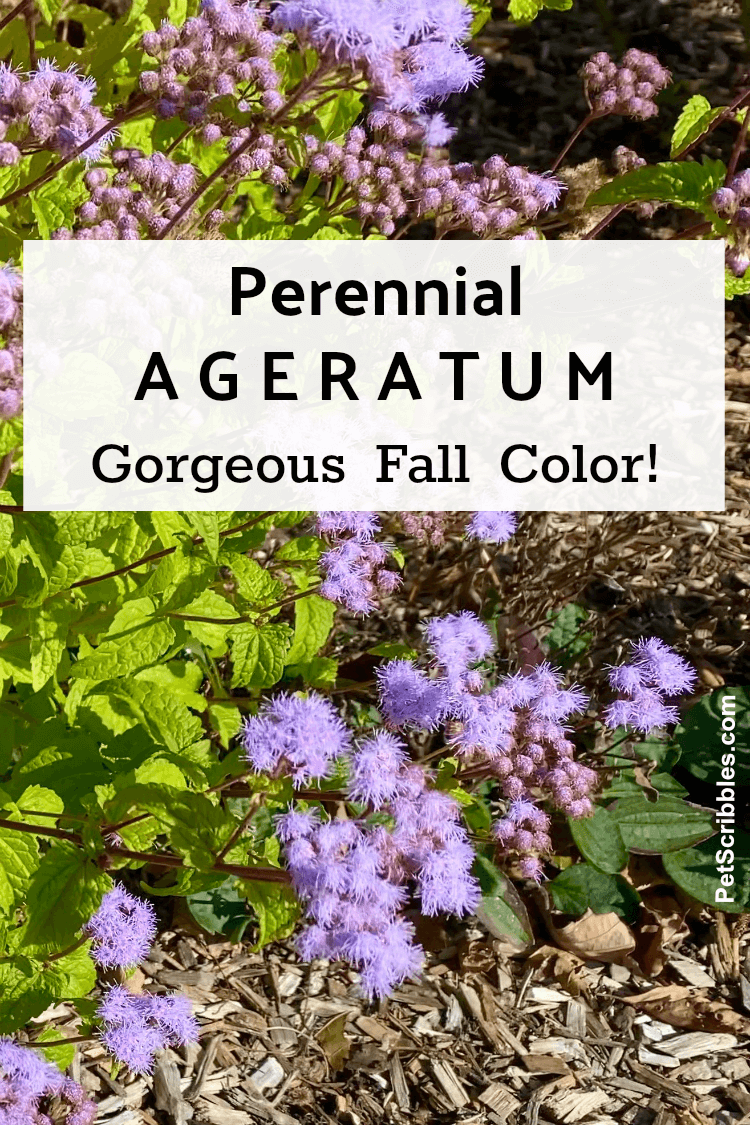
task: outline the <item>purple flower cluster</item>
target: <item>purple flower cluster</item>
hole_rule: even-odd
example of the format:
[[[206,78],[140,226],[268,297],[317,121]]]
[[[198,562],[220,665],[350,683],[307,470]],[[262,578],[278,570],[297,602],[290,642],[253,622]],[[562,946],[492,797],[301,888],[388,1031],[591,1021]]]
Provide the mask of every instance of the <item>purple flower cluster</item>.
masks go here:
[[[151,1071],[156,1053],[167,1046],[182,1046],[197,1042],[199,1030],[188,999],[181,995],[132,994],[121,985],[110,988],[96,1012],[104,1026],[101,1038],[105,1047],[117,1060],[136,1072],[147,1073]]]
[[[363,989],[368,996],[383,996],[422,967],[423,952],[415,942],[413,929],[399,914],[406,896],[403,888],[385,876],[380,851],[368,832],[352,820],[319,822],[313,814],[293,811],[277,818],[277,831],[283,845],[294,888],[303,903],[310,922],[298,939],[299,953],[306,961],[319,957],[347,960],[359,970]]]
[[[156,915],[150,904],[128,893],[120,884],[105,895],[99,908],[84,928],[84,933],[92,939],[92,955],[95,962],[105,968],[117,967],[131,968],[147,957],[156,932]]]
[[[88,139],[106,130],[100,137],[83,150],[82,156],[87,160],[98,160],[115,135],[107,129],[109,122],[91,102],[96,85],[92,78],[79,76],[74,69],[59,71],[49,60],[41,59],[37,68],[28,75],[22,75],[0,62],[0,167],[16,164],[23,156],[43,150],[50,150],[63,157],[69,156]]]
[[[317,532],[330,537],[331,548],[321,556],[320,565],[324,578],[319,590],[321,595],[331,601],[341,604],[354,613],[370,613],[375,607],[375,593],[392,593],[401,582],[400,575],[386,567],[390,548],[374,541],[374,534],[380,527],[380,521],[374,512],[320,512],[317,521]]]
[[[694,669],[668,645],[657,638],[648,638],[631,643],[632,659],[624,664],[611,668],[608,676],[611,687],[621,695],[604,711],[604,720],[609,727],[627,726],[645,732],[679,722],[679,713],[676,707],[665,701],[692,690],[697,678]]]
[[[52,1125],[53,1121],[59,1125],[91,1125],[97,1114],[97,1108],[79,1084],[67,1078],[54,1066],[48,1063],[33,1050],[18,1044],[11,1039],[2,1037],[0,1041],[0,1125]]]
[[[712,203],[718,215],[730,224],[730,239],[726,252],[726,265],[736,277],[743,277],[750,265],[750,169],[746,169],[733,176],[727,185],[717,190],[712,197]]]
[[[473,513],[472,518],[467,527],[467,537],[490,541],[500,544],[510,539],[517,529],[517,514],[512,511],[506,511],[490,512],[482,511]]]
[[[23,286],[21,273],[10,263],[0,268],[0,336],[2,340],[0,347],[0,420],[4,421],[19,415],[22,405],[23,383]]]
[[[564,186],[557,179],[508,164],[501,156],[491,156],[478,170],[470,163],[451,164],[430,150],[414,152],[409,148],[425,144],[425,127],[420,120],[379,108],[368,115],[369,136],[361,126],[352,128],[342,144],[323,142],[312,136],[305,137],[309,170],[327,182],[338,177],[346,184],[339,204],[349,203],[363,223],[372,225],[386,237],[395,231],[398,220],[432,218],[441,234],[465,228],[482,237],[517,236],[523,226],[557,203]]]
[[[644,120],[658,114],[658,108],[655,103],[655,96],[671,82],[671,73],[651,54],[631,47],[624,55],[620,64],[616,64],[605,51],[597,53],[582,68],[585,90],[593,115],[602,116],[613,113]]]
[[[242,112],[276,112],[284,103],[279,91],[280,77],[271,60],[278,47],[279,39],[264,23],[263,13],[250,3],[236,5],[227,0],[203,0],[199,16],[189,18],[179,29],[165,21],[159,30],[146,33],[142,41],[143,50],[159,62],[157,70],[146,70],[141,74],[140,83],[143,92],[154,98],[157,115],[163,118],[179,116],[191,125],[203,124],[203,143],[215,143],[225,129],[228,118],[220,112],[211,112],[216,102],[228,97],[238,99]]]
[[[405,745],[392,733],[381,731],[358,746],[352,756],[348,793],[351,799],[368,805],[373,811],[386,812],[393,818],[394,826],[392,832],[379,827],[374,833],[386,871],[391,879],[402,882],[412,879],[419,894],[424,915],[451,913],[461,916],[471,913],[477,906],[480,896],[477,882],[471,873],[474,853],[460,820],[460,807],[450,795],[429,787],[427,774],[421,766],[411,763]]]
[[[194,189],[198,175],[197,169],[189,163],[177,164],[159,152],[147,157],[138,149],[118,149],[111,155],[115,170],[111,179],[103,168],[90,169],[83,178],[90,197],[77,210],[78,223],[74,232],[62,227],[51,236],[58,240],[134,240],[159,237]],[[194,215],[189,211],[184,218],[185,224],[194,220]]]
[[[242,737],[247,759],[258,772],[264,772],[274,776],[291,776],[295,785],[300,786],[327,775],[335,759],[347,752],[351,744],[350,734],[332,705],[322,696],[312,693],[305,698],[281,694],[264,703],[259,713],[246,721]]]
[[[299,952],[306,959],[321,957],[347,960],[359,970],[363,989],[369,997],[388,995],[403,979],[420,971],[424,950],[414,941],[413,927],[401,916],[411,883],[421,898],[422,913],[431,915],[444,912],[465,915],[475,909],[481,895],[471,871],[474,855],[460,820],[460,810],[453,797],[429,787],[424,769],[410,762],[405,745],[394,735],[382,730],[358,746],[350,757],[349,799],[392,818],[393,828],[350,820],[320,821],[314,813],[293,810],[276,820],[294,887],[303,903],[310,923],[299,938]]]
[[[278,30],[294,32],[301,44],[314,47],[324,61],[363,72],[385,107],[414,113],[428,103],[445,100],[450,94],[468,89],[480,80],[483,69],[482,60],[468,54],[461,44],[468,36],[472,18],[471,10],[460,0],[413,0],[409,5],[400,0],[281,0],[274,10],[274,25]]]
[[[474,664],[487,658],[494,647],[488,628],[471,612],[431,619],[425,636],[433,657],[435,676],[407,661],[390,661],[378,670],[381,712],[389,726],[431,730],[444,722],[448,744],[458,756],[478,761],[490,775],[498,779],[503,796],[511,803],[507,819],[500,821],[495,836],[506,851],[516,851],[525,857],[524,874],[537,879],[542,867],[534,853],[549,850],[548,818],[534,803],[541,798],[575,819],[592,813],[591,794],[597,782],[596,772],[575,761],[575,747],[568,737],[567,718],[586,707],[587,697],[578,687],[564,688],[561,674],[545,662],[530,673],[508,676],[495,688],[486,692],[484,677]]]

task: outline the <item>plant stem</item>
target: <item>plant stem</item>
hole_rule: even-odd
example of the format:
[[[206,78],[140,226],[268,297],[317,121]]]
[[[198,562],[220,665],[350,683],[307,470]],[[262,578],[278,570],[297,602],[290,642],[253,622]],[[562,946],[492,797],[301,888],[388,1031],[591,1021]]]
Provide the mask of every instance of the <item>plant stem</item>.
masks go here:
[[[747,138],[748,126],[750,123],[750,107],[745,113],[733,147],[732,152],[727,167],[727,171],[724,184],[728,184],[733,177],[735,173],[739,159],[745,147]]]
[[[34,189],[43,185],[53,178],[60,170],[79,156],[89,147],[98,140],[105,136],[111,130],[142,113],[150,105],[150,100],[141,98],[128,110],[124,110],[104,126],[74,149],[70,154],[50,166],[34,180],[11,192],[0,200],[0,206],[8,204],[31,193]]]
[[[216,857],[216,863],[221,862],[235,845],[255,814],[261,802],[262,794],[256,793],[250,800],[248,810],[241,823],[236,826],[229,838]]]
[[[601,233],[625,210],[629,203],[621,203],[616,206],[588,233],[584,236],[584,240],[588,240],[595,239]]]
[[[594,120],[603,115],[590,111],[586,117],[582,120],[576,128],[551,166],[550,171],[554,173],[560,165],[567,154],[583,132]]]
[[[93,1042],[98,1041],[96,1036],[79,1035],[57,1040],[39,1041],[33,1041],[29,1043],[29,1047],[36,1047],[41,1049],[85,1042]]]
[[[51,963],[65,957],[84,945],[89,940],[88,936],[83,935],[75,942],[66,948],[45,958],[43,967],[47,967]]]
[[[23,10],[32,0],[20,0],[0,21],[0,31],[6,26],[17,16],[21,14]]]

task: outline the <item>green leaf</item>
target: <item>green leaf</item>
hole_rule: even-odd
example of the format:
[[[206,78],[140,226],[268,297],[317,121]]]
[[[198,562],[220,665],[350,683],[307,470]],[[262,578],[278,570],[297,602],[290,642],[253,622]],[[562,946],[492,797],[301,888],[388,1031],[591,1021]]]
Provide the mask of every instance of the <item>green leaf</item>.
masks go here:
[[[231,878],[214,887],[186,896],[186,904],[194,920],[209,934],[223,934],[233,941],[241,941],[245,930],[252,920],[247,910],[247,898],[239,893],[236,879]]]
[[[0,833],[0,908],[9,916],[15,908],[26,896],[30,880],[39,865],[39,853],[36,840],[33,836],[9,829],[1,828]],[[17,819],[14,817],[7,817],[4,819]]]
[[[154,604],[151,598],[139,598],[125,604],[115,617],[105,637],[93,653],[80,659],[71,669],[72,677],[93,680],[102,680],[126,675],[154,662],[165,653],[174,639],[175,632],[167,620],[153,618]]]
[[[398,642],[383,642],[370,649],[367,650],[368,654],[383,657],[389,660],[406,660],[415,661],[419,659],[419,655],[418,651],[408,645]]]
[[[260,608],[279,599],[284,590],[283,584],[277,580],[255,560],[245,555],[227,551],[222,551],[219,561],[230,568],[237,584],[237,591],[243,599]]]
[[[332,687],[336,682],[338,671],[338,662],[331,658],[315,657],[311,660],[301,664],[287,665],[285,672],[285,678],[300,677],[306,685],[317,688],[326,689]]]
[[[741,687],[723,687],[703,697],[691,707],[682,723],[675,730],[674,739],[680,749],[680,765],[685,767],[699,780],[710,784],[712,788],[723,782],[745,787],[750,785],[750,758],[746,749],[750,744],[750,689]],[[722,722],[725,717],[733,729],[727,730],[727,736],[734,735],[734,745],[722,743]],[[726,764],[722,763],[722,756],[726,756]],[[722,777],[722,769],[727,770],[726,775]]]
[[[632,922],[637,914],[640,898],[635,890],[624,878],[605,873],[586,863],[580,863],[567,868],[547,885],[556,909],[564,913],[580,916],[589,908],[598,915],[613,912]]]
[[[282,676],[291,640],[291,629],[285,625],[269,624],[258,627],[249,623],[235,627],[232,632],[232,658],[233,662],[232,687],[269,687],[276,683]]]
[[[717,841],[704,841],[696,846],[667,854],[662,859],[665,870],[674,883],[693,898],[723,911],[740,914],[750,911],[750,834],[739,829],[735,834],[732,860],[727,864],[728,856],[721,856],[727,850]],[[724,888],[726,895],[735,901],[726,903],[717,901],[716,892],[721,886],[721,873],[716,869],[720,866],[733,866],[733,872],[725,872],[733,881],[733,886]]]
[[[649,201],[661,201],[691,208],[702,213],[707,206],[709,197],[722,185],[726,174],[726,166],[720,160],[707,160],[700,164],[693,162],[668,162],[642,167],[617,178],[594,192],[587,200],[587,206],[614,205],[638,200]]]
[[[626,867],[628,860],[628,852],[618,825],[610,813],[605,808],[597,808],[593,816],[579,819],[569,819],[568,823],[575,842],[582,855],[591,863],[601,871],[610,874],[617,874]]]
[[[282,884],[244,880],[239,881],[240,889],[252,908],[258,922],[258,940],[252,948],[253,953],[271,942],[281,940],[292,933],[300,914],[299,902],[291,888]]]
[[[712,811],[688,803],[678,798],[661,795],[657,801],[651,802],[643,795],[619,800],[609,812],[619,828],[626,847],[637,854],[661,854],[679,850],[708,838],[715,833]]]
[[[551,611],[548,616],[554,623],[544,642],[551,656],[565,665],[569,664],[588,649],[593,636],[592,632],[581,632],[581,625],[588,620],[589,612],[584,607],[570,602],[556,613]]]
[[[74,603],[59,598],[46,602],[42,606],[29,610],[32,686],[35,691],[40,689],[56,672],[66,647],[70,623],[78,614],[78,610]]]
[[[73,1062],[76,1052],[76,1044],[62,1044],[58,1043],[57,1047],[41,1047],[40,1054],[50,1063],[58,1067],[61,1071],[65,1071]],[[41,1033],[34,1040],[35,1044],[43,1044],[47,1041],[60,1041],[60,1030],[58,1026],[50,1025],[43,1029]]]
[[[750,268],[746,271],[743,277],[737,277],[731,270],[725,269],[725,293],[726,299],[730,300],[737,296],[745,295],[750,292]]]
[[[335,615],[336,607],[333,602],[314,594],[298,600],[295,604],[295,628],[292,644],[286,656],[286,662],[292,664],[303,663],[312,659],[318,652],[329,636]]]
[[[695,95],[687,101],[676,123],[672,136],[671,142],[670,157],[673,159],[705,133],[712,121],[722,113],[726,107],[721,106],[713,108],[708,100],[702,95]]]
[[[0,961],[0,1034],[12,1033],[25,1025],[31,1019],[41,1014],[55,1000],[51,978],[45,976],[38,963],[25,956],[18,956]]]
[[[523,903],[507,877],[485,856],[477,855],[475,859],[474,872],[479,882],[482,893],[482,899],[475,913],[480,921],[496,938],[506,937],[525,949],[532,940],[531,926]]]
[[[107,815],[116,821],[143,812],[149,812],[167,834],[171,847],[191,865],[201,870],[210,869],[218,852],[231,834],[232,824],[220,808],[202,794],[176,788],[161,782],[157,784],[135,785],[122,791],[107,806]]]
[[[527,24],[535,19],[544,8],[559,11],[569,10],[572,6],[573,0],[510,0],[508,7],[509,14],[514,21],[520,25]]]
[[[97,910],[103,896],[112,887],[112,880],[86,856],[80,848],[66,843],[55,843],[43,858],[30,884],[26,902],[28,915],[24,936],[29,945],[62,949],[74,942],[81,928]]]
[[[218,513],[207,511],[205,512],[185,512],[184,514],[188,519],[192,528],[194,528],[196,533],[202,537],[211,558],[215,563],[218,559],[220,541],[219,536]]]
[[[209,715],[212,726],[218,732],[222,746],[227,750],[231,741],[238,733],[242,724],[242,717],[239,708],[231,703],[224,703],[219,701],[211,704],[209,708]]]

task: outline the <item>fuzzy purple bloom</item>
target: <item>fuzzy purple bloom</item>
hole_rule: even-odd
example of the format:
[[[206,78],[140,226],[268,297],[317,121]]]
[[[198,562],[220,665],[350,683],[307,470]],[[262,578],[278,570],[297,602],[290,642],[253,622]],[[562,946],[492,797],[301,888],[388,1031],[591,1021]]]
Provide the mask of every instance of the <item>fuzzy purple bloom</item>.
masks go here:
[[[511,511],[489,512],[474,512],[467,528],[467,537],[501,543],[505,542],[513,536],[517,526],[517,514]]]
[[[79,1084],[67,1078],[54,1066],[48,1063],[31,1048],[23,1047],[7,1037],[0,1039],[0,1125],[50,1125],[53,1106],[55,1110],[54,1119],[64,1125],[91,1125],[97,1115],[97,1108]]]
[[[84,928],[84,932],[92,938],[92,956],[96,963],[103,967],[132,967],[147,957],[156,932],[156,915],[150,904],[128,893],[120,884],[105,895],[100,907]]]
[[[435,729],[447,712],[449,693],[444,682],[432,680],[409,660],[395,660],[379,666],[376,670],[380,697],[380,708],[388,723],[395,727],[407,726],[428,730]]]
[[[242,737],[247,759],[257,771],[291,776],[296,785],[304,785],[312,779],[327,776],[334,761],[350,749],[351,737],[346,727],[331,704],[323,697],[314,692],[306,698],[282,694],[263,704],[258,714],[246,721]]]
[[[190,1002],[183,995],[161,996],[149,994],[134,995],[120,985],[111,987],[96,1013],[103,1022],[102,1043],[115,1058],[135,1072],[147,1074],[151,1071],[156,1053],[167,1046],[184,1046],[198,1041],[199,1027],[192,1014]]]
[[[462,611],[457,614],[449,614],[442,617],[433,618],[427,623],[426,634],[427,642],[452,689],[461,685],[462,680],[470,665],[485,658],[494,648],[494,643],[490,632],[481,620],[470,611]]]
[[[677,707],[666,701],[693,689],[697,678],[695,670],[668,645],[657,638],[648,638],[631,643],[632,659],[625,664],[611,668],[609,674],[610,686],[621,695],[604,712],[604,720],[609,727],[626,726],[645,732],[675,723],[680,719]]]

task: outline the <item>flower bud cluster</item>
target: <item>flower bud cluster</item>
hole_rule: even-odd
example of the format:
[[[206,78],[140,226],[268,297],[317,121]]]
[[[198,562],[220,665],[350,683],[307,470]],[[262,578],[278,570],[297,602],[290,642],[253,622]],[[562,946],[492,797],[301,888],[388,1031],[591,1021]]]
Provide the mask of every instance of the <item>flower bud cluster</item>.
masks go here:
[[[632,659],[624,664],[611,668],[608,676],[611,687],[621,695],[604,711],[604,720],[609,727],[627,726],[645,732],[679,722],[678,708],[667,701],[693,689],[697,678],[695,670],[667,644],[655,637],[631,642]]]
[[[53,1118],[56,1125],[92,1125],[97,1115],[97,1107],[87,1096],[82,1086],[65,1076],[53,1065],[47,1062],[31,1048],[22,1046],[9,1038],[0,1037],[0,1121],[5,1125],[52,1125]]]
[[[624,55],[620,64],[616,64],[606,52],[600,52],[592,56],[582,69],[585,91],[592,111],[597,117],[613,113],[644,120],[659,113],[654,99],[671,81],[671,73],[651,54],[631,47]]]
[[[442,545],[445,540],[448,513],[435,511],[407,511],[398,513],[403,530],[406,534],[414,537],[418,542],[437,547]]]
[[[137,240],[143,238],[158,238],[195,188],[199,171],[191,164],[174,162],[159,152],[147,157],[138,149],[116,149],[111,156],[115,171],[111,178],[103,168],[90,169],[83,178],[90,198],[78,207],[78,222],[74,231],[63,228],[53,233],[53,238],[60,240]],[[177,232],[194,220],[194,212],[188,211]]]
[[[726,266],[738,277],[743,277],[750,265],[750,169],[746,169],[734,175],[727,185],[717,190],[712,197],[712,203],[718,215],[730,224],[730,239],[726,252]]]
[[[16,416],[21,412],[23,391],[23,294],[22,274],[10,263],[0,268],[0,420],[5,421]]]
[[[0,62],[0,167],[16,164],[23,156],[43,150],[50,150],[63,157],[69,156],[90,137],[103,133],[80,154],[88,161],[97,160],[113,139],[114,133],[107,129],[109,122],[91,102],[97,85],[92,78],[80,76],[73,68],[60,72],[49,60],[41,59],[36,69],[27,75],[22,75]]]
[[[222,177],[227,183],[234,184],[245,177],[258,172],[262,181],[275,187],[284,187],[288,179],[288,169],[292,167],[292,161],[282,139],[276,138],[268,132],[260,132],[253,127],[231,125],[227,131],[228,137],[226,147],[229,154],[242,150],[235,160],[228,166]]]
[[[500,155],[489,158],[478,171],[471,163],[449,164],[428,148],[415,154],[410,147],[424,142],[424,127],[415,119],[378,108],[367,117],[371,137],[359,126],[352,128],[341,145],[305,136],[309,170],[325,181],[340,177],[347,186],[347,195],[360,220],[387,236],[394,233],[398,220],[432,218],[440,233],[467,228],[480,237],[514,236],[529,221],[556,204],[564,186],[555,178],[510,165]]]
[[[213,113],[213,103],[222,98],[231,97],[237,100],[239,108],[246,111],[252,106],[270,113],[276,112],[284,102],[279,90],[280,76],[271,61],[279,42],[278,38],[264,23],[263,13],[251,3],[236,5],[227,0],[203,0],[199,16],[189,18],[179,29],[165,21],[159,30],[146,33],[141,42],[147,54],[158,61],[157,70],[145,70],[140,77],[141,90],[155,100],[156,114],[164,119],[178,116],[191,125],[203,124],[203,143],[214,143],[225,129],[228,118],[219,112]]]
[[[380,521],[374,512],[320,512],[318,516],[317,529],[319,533],[329,535],[331,546],[321,557],[320,565],[324,578],[319,590],[321,595],[329,600],[343,605],[354,613],[370,613],[375,607],[375,593],[392,593],[401,582],[400,575],[386,567],[390,548],[373,540],[374,532],[380,528]]]
[[[617,175],[624,175],[647,165],[647,161],[633,150],[623,146],[619,146],[613,151],[612,160]],[[655,202],[647,202],[643,201],[635,204],[632,209],[636,215],[644,219],[652,217],[660,205]]]

